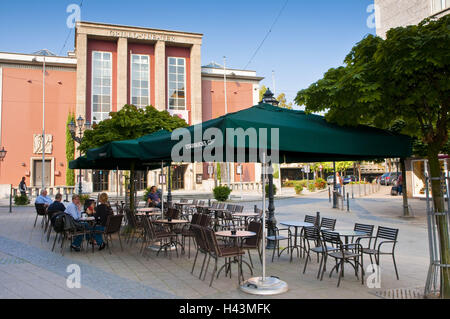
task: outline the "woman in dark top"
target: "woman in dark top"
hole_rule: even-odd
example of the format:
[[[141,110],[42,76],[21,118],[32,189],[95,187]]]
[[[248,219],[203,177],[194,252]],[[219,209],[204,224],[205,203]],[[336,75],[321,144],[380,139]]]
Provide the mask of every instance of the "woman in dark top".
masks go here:
[[[113,215],[113,212],[111,208],[107,203],[108,201],[108,197],[106,193],[102,193],[99,197],[100,204],[96,207],[96,211],[94,215],[95,216],[97,225],[95,226],[95,230],[104,231],[107,221],[107,219],[109,215]],[[103,241],[102,235],[100,234],[95,234],[95,239],[97,243],[99,246],[99,250],[101,250],[105,248],[105,244]]]

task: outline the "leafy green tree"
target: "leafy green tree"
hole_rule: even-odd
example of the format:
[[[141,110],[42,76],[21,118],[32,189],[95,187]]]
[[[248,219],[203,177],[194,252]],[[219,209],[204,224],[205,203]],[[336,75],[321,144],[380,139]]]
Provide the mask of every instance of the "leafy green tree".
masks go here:
[[[145,135],[153,133],[163,129],[170,131],[187,126],[187,123],[182,119],[176,116],[172,116],[166,111],[158,111],[152,105],[145,108],[138,108],[133,105],[125,105],[119,112],[110,112],[110,118],[103,121],[93,126],[93,129],[85,131],[84,137],[79,148],[83,153],[89,149],[101,146],[112,141],[117,141],[135,139]],[[130,205],[134,205],[134,182],[130,183]],[[130,170],[130,180],[135,181],[135,174],[134,163],[131,163]]]
[[[367,124],[382,128],[388,128],[396,121],[404,121],[402,132],[415,137],[423,143],[423,150],[429,162],[431,178],[439,178],[441,174],[438,153],[448,145],[450,90],[450,14],[436,21],[427,19],[416,25],[391,29],[387,33],[386,39],[370,35],[357,44],[345,59],[345,66],[328,70],[324,77],[306,89],[299,91],[295,100],[298,105],[306,105],[306,110],[310,112],[326,111],[327,120],[343,125]],[[443,215],[436,217],[440,246],[440,255],[442,264],[450,264],[450,243],[448,226]],[[443,194],[439,180],[431,180],[434,211],[444,212]],[[450,299],[450,268],[444,268],[441,273],[441,297]]]
[[[73,113],[69,113],[66,125],[66,159],[67,163],[66,174],[66,185],[69,186],[74,186],[75,184],[75,175],[74,170],[68,168],[68,163],[73,160],[74,160],[75,156],[75,143],[71,136],[70,129],[69,131],[68,125],[71,121],[75,122],[75,117]]]

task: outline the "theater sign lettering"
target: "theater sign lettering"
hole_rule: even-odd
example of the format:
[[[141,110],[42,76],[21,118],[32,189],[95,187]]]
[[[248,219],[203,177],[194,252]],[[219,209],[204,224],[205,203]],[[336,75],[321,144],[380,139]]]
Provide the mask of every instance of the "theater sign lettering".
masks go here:
[[[123,31],[117,31],[111,30],[110,32],[110,36],[116,37],[120,37],[144,40],[175,41],[176,38],[174,36],[162,34],[152,33],[135,32]]]

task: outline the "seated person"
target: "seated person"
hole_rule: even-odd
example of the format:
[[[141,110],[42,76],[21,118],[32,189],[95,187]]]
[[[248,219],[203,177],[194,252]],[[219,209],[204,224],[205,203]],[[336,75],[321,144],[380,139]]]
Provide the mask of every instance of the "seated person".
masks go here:
[[[73,193],[72,198],[72,202],[68,204],[65,210],[65,213],[68,214],[74,218],[74,220],[78,221],[81,217],[81,208],[80,199],[79,195]],[[79,235],[74,238],[72,243],[71,248],[79,253],[80,249],[81,243],[83,239],[83,235]]]
[[[55,201],[51,204],[49,206],[47,210],[49,215],[50,220],[52,216],[52,215],[57,212],[63,212],[67,209],[66,208],[62,202],[62,194],[58,193],[55,197]]]
[[[157,192],[156,186],[152,186],[148,195],[147,199],[147,203],[149,207],[154,207],[161,208],[161,200],[158,193]]]
[[[50,197],[47,196],[47,190],[43,189],[40,194],[36,199],[35,204],[44,204],[47,208],[53,202]]]
[[[95,212],[95,202],[96,201],[92,200],[88,203],[90,204],[86,207],[85,212],[88,216],[93,216]]]
[[[100,231],[104,231],[107,223],[108,216],[113,215],[113,211],[111,207],[109,206],[108,201],[108,196],[106,193],[102,193],[101,195],[100,193],[99,200],[100,204],[96,207],[95,212],[95,216],[97,224],[94,229]],[[102,235],[100,234],[95,234],[94,239],[95,237],[95,240],[99,246],[99,250],[101,250],[105,248],[105,244],[103,241]]]

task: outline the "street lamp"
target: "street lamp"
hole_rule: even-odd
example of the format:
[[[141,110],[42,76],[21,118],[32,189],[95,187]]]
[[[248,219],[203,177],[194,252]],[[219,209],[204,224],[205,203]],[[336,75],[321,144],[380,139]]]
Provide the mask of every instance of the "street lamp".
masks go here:
[[[79,144],[81,144],[81,143],[83,139],[83,128],[88,131],[91,127],[91,123],[88,121],[85,122],[84,118],[80,115],[76,121],[76,125],[73,120],[68,124],[69,132],[70,130],[72,140],[73,140]],[[80,168],[79,173],[79,193],[81,196],[82,192],[82,173]],[[78,130],[79,136],[76,135],[77,129],[78,127]],[[80,149],[79,154],[81,157],[81,151]]]
[[[0,151],[0,161],[3,161],[5,157],[7,152],[4,148],[3,146],[2,149]]]

